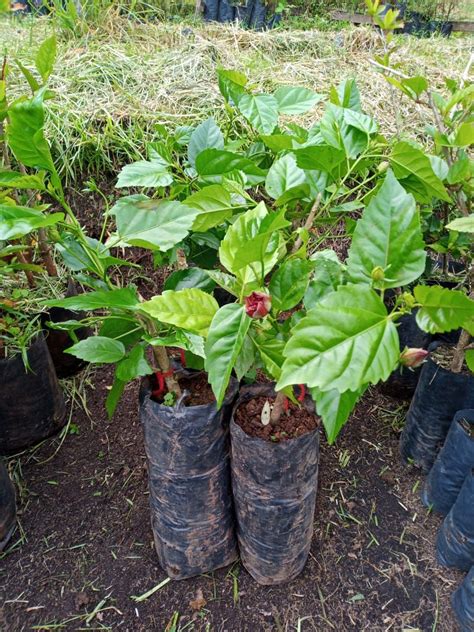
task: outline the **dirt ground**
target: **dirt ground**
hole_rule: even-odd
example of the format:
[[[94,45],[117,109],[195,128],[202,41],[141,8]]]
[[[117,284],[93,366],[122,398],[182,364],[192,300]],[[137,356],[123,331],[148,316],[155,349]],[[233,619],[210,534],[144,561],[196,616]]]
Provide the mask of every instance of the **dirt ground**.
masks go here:
[[[428,513],[419,500],[421,475],[400,465],[398,453],[398,435],[403,422],[404,406],[373,391],[365,396],[337,443],[331,447],[322,439],[320,480],[311,554],[303,573],[287,586],[259,587],[239,564],[202,577],[167,583],[142,602],[133,600],[167,579],[154,554],[149,519],[146,465],[137,409],[137,385],[130,386],[113,421],[107,421],[102,404],[112,377],[106,368],[77,379],[73,390],[77,403],[71,412],[69,432],[57,453],[58,439],[45,442],[40,448],[8,462],[18,490],[20,524],[7,551],[0,560],[0,630],[7,632],[34,630],[120,630],[132,632],[226,632],[390,631],[454,632],[457,628],[449,605],[450,594],[463,575],[440,568],[434,559],[434,541],[440,518]],[[82,393],[87,413],[78,402]]]

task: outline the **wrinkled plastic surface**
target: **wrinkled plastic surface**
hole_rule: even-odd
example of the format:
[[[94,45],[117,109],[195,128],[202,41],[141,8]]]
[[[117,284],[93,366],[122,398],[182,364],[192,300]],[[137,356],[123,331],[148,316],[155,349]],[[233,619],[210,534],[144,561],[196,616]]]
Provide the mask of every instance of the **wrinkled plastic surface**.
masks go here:
[[[16,513],[15,490],[4,463],[0,461],[0,552],[5,548],[14,530],[16,521]]]
[[[380,389],[383,394],[400,399],[411,399],[415,391],[421,373],[422,367],[411,369],[407,367],[401,366],[394,371],[386,382],[380,385]],[[404,351],[405,347],[412,348],[422,348],[427,349],[432,341],[432,336],[419,328],[416,322],[416,309],[410,314],[404,314],[397,322],[397,328],[400,344],[400,351]]]
[[[446,517],[439,531],[437,541],[437,556],[439,563],[445,566],[457,568],[468,572],[474,563],[474,469],[466,477],[455,503]]]
[[[154,539],[160,564],[172,579],[181,579],[191,577],[225,566],[233,562],[238,557],[235,533],[232,497],[230,483],[229,420],[238,387],[237,380],[232,380],[222,408],[218,412],[215,404],[185,407],[182,397],[174,407],[162,405],[150,399],[150,382],[144,379],[140,392],[140,416],[144,431],[145,447],[148,461],[151,517]]]
[[[462,583],[452,595],[452,606],[461,628],[461,632],[474,632],[474,565],[469,572]]]
[[[46,323],[49,321],[56,323],[60,323],[69,320],[80,320],[85,317],[85,314],[58,307],[53,307],[46,313],[42,314],[42,322],[47,344],[58,378],[66,378],[74,376],[82,370],[88,363],[70,354],[65,353],[65,349],[71,347],[74,343],[68,332],[49,328]],[[93,333],[90,329],[85,327],[76,330],[75,333],[79,340],[85,339]]]
[[[232,471],[232,481],[237,522],[237,533],[241,558],[246,569],[259,584],[272,585],[290,581],[302,571],[309,553],[313,531],[313,522],[317,490],[319,455],[319,429],[293,439],[276,443],[248,436],[232,419],[231,423]],[[272,385],[259,384],[242,388],[235,407],[251,398],[262,396],[275,396]],[[313,412],[315,406],[308,402]]]
[[[444,442],[454,416],[458,410],[470,408],[474,408],[474,376],[467,373],[454,374],[438,365],[430,357],[423,366],[416,390],[407,414],[406,423],[401,435],[400,450],[402,458],[407,462],[412,462],[417,466],[428,472],[432,466],[439,450]]]
[[[9,359],[0,360],[0,454],[10,454],[32,446],[57,432],[63,427],[65,420],[65,405],[63,395],[58,383],[54,367],[43,335],[41,333],[28,350],[29,371],[25,368],[21,354]]]
[[[465,421],[471,425],[474,431],[474,408],[457,411],[450,428],[445,443],[428,475],[422,495],[422,499],[425,505],[432,506],[435,511],[443,514],[447,514],[455,502],[466,476],[474,466],[474,436],[471,436],[463,426],[461,422]]]

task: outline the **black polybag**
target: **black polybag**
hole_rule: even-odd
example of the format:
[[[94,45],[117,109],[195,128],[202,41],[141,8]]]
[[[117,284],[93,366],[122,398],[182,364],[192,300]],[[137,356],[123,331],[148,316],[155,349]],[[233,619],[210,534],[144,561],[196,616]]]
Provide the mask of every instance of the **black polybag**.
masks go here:
[[[452,595],[452,606],[461,627],[461,632],[474,632],[474,564],[462,583]]]
[[[4,463],[0,460],[0,552],[5,548],[14,530],[16,522],[16,513],[15,490]]]
[[[276,443],[249,436],[232,419],[231,423],[232,479],[237,525],[237,533],[241,559],[246,569],[258,583],[266,585],[278,584],[290,581],[302,571],[308,557],[311,543],[317,488],[319,457],[319,429],[296,438]],[[257,396],[275,397],[273,386],[269,384],[258,384],[242,388],[234,410],[242,403]],[[314,413],[314,406],[311,401],[306,403]]]
[[[230,480],[229,441],[229,420],[234,400],[238,390],[238,381],[232,379],[222,408],[218,411],[215,403],[188,407],[184,405],[185,392],[173,408],[152,401],[150,381],[145,378],[140,389],[140,416],[143,427],[148,466],[152,529],[159,563],[172,579],[181,579],[191,577],[225,566],[233,562],[238,556],[234,525],[234,518]]]
[[[428,475],[422,495],[422,499],[425,505],[432,506],[434,510],[443,514],[447,514],[456,500],[465,478],[474,465],[474,437],[464,428],[463,421],[471,425],[474,431],[474,408],[457,411],[450,428],[445,443]]]
[[[417,466],[428,472],[432,466],[445,439],[454,416],[458,410],[470,408],[474,408],[474,376],[465,372],[459,373],[454,373],[436,364],[432,358],[428,358],[423,367],[414,396],[407,414],[406,423],[401,435],[400,444],[401,457],[407,462],[412,462]]]
[[[239,20],[243,26],[258,30],[270,29],[277,25],[281,18],[281,14],[276,13],[268,8],[262,0],[248,0],[244,2],[237,0],[205,0],[204,5],[204,21],[231,22],[235,20]]]
[[[74,342],[67,331],[59,330],[48,327],[47,322],[60,323],[70,320],[80,320],[85,317],[84,313],[73,311],[65,308],[57,307],[53,307],[40,316],[44,330],[47,344],[58,378],[66,378],[74,376],[88,365],[85,361],[65,352],[66,349],[72,346]],[[90,336],[92,332],[89,328],[85,327],[75,330],[78,340],[82,340]]]
[[[58,382],[53,364],[44,336],[40,333],[27,351],[29,369],[25,367],[22,356],[18,354],[12,358],[0,360],[0,454],[10,454],[32,446],[59,431],[64,425],[66,412],[63,395]]]
[[[471,470],[467,475],[455,502],[445,519],[438,534],[437,543],[437,561],[444,566],[457,568],[468,572],[474,563],[474,470]]]

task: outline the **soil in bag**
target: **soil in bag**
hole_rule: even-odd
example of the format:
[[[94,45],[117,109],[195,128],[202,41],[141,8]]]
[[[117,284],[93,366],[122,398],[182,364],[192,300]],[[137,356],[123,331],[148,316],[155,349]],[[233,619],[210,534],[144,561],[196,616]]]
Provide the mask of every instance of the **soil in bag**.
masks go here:
[[[43,334],[39,335],[27,351],[28,369],[26,368],[21,354],[12,358],[0,360],[0,454],[10,454],[30,447],[59,431],[65,423],[65,405],[63,395],[58,383],[54,367]]]
[[[461,627],[461,632],[474,632],[474,564],[462,583],[452,596],[452,606],[458,621]]]
[[[230,479],[229,444],[229,419],[238,388],[237,380],[232,379],[223,406],[218,411],[213,396],[203,388],[202,373],[193,378],[179,380],[184,394],[172,408],[152,400],[152,380],[144,379],[140,392],[140,416],[144,432],[145,447],[148,461],[151,517],[152,527],[159,563],[172,579],[180,579],[192,577],[227,565],[238,559]],[[192,397],[186,402],[187,391],[192,389]]]
[[[410,400],[416,389],[422,367],[413,369],[405,366],[400,366],[391,375],[387,381],[380,386],[380,391],[384,394],[399,399]],[[399,337],[400,347],[400,352],[407,348],[420,348],[427,349],[432,341],[432,336],[419,328],[416,322],[416,309],[413,313],[403,315],[397,322],[397,329]]]
[[[474,377],[467,368],[458,373],[453,373],[448,369],[449,365],[450,349],[444,346],[434,349],[430,346],[430,356],[423,366],[416,390],[407,414],[406,423],[401,435],[400,444],[400,452],[404,461],[412,463],[428,472],[432,466],[440,449],[443,444],[455,414],[458,410],[470,408],[474,408]]]
[[[428,475],[422,495],[422,499],[425,505],[432,506],[435,511],[443,514],[447,514],[455,502],[466,476],[474,466],[474,409],[459,410],[454,417],[444,445],[440,451],[436,460]]]
[[[319,454],[319,436],[318,421],[311,401],[306,399],[302,408],[289,403],[288,416],[284,413],[277,426],[262,426],[261,414],[264,403],[273,400],[275,396],[272,384],[258,384],[242,388],[234,410],[234,416],[231,422],[232,480],[237,523],[237,533],[241,558],[246,569],[258,583],[266,585],[278,584],[290,581],[302,571],[308,557],[313,531],[313,522],[317,489]]]
[[[4,463],[0,461],[0,552],[5,548],[9,541],[14,530],[16,522],[16,511],[15,492],[13,484],[10,478],[6,467]]]
[[[437,561],[444,566],[457,568],[464,571],[469,571],[474,562],[474,470],[471,470],[467,475],[455,502],[445,519],[438,534],[437,543]]]

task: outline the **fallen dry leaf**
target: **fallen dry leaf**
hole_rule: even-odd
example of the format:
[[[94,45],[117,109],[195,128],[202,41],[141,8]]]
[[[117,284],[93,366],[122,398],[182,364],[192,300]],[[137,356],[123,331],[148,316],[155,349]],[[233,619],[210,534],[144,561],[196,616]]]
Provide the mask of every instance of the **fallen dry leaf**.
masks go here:
[[[204,599],[202,589],[199,588],[196,593],[195,599],[191,600],[189,603],[190,606],[193,610],[198,611],[202,609],[207,603],[208,602]]]

